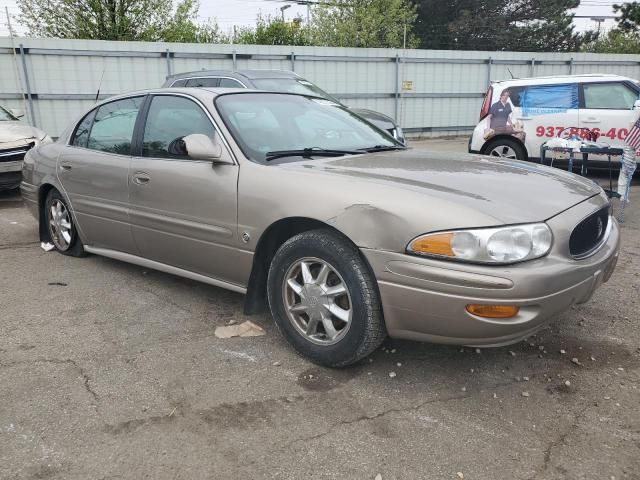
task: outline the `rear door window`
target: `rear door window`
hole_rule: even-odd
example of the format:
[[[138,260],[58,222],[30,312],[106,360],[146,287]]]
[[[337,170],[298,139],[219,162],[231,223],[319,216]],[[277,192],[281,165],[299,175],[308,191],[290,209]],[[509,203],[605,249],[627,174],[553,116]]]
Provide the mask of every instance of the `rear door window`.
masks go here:
[[[94,150],[124,155],[130,155],[133,132],[139,110],[144,100],[144,97],[134,97],[111,102],[100,106],[97,111],[89,135],[87,142],[87,148]]]
[[[171,87],[185,87],[187,82],[186,78],[181,80],[178,80],[172,83]]]
[[[638,94],[624,83],[616,82],[611,82],[607,83],[586,83],[582,85],[584,98],[584,108],[589,109],[600,109],[629,110],[633,108],[635,102],[638,98]]]
[[[220,81],[219,87],[224,88],[244,88],[244,87],[241,83],[234,79],[228,78],[221,78]]]

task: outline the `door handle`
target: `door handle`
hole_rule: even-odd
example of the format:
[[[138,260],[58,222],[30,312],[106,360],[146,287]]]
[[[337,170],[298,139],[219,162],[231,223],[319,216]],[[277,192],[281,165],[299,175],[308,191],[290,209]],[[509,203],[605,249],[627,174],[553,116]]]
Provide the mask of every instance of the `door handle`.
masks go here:
[[[144,185],[150,182],[150,176],[147,174],[142,172],[138,172],[134,174],[132,178],[133,182],[134,183],[138,185]]]
[[[517,117],[516,120],[530,120],[533,118],[531,117]]]
[[[583,123],[598,123],[602,122],[597,118],[593,117],[589,117],[584,120],[583,119]]]
[[[67,171],[72,169],[72,164],[71,164],[67,162],[62,162],[60,165],[60,169],[63,170]]]

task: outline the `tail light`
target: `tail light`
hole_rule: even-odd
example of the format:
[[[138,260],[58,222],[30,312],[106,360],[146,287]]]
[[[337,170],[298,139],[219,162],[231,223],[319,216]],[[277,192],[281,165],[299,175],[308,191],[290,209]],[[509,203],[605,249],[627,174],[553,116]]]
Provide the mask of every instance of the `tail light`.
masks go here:
[[[485,95],[480,114],[480,120],[484,119],[489,113],[491,105],[491,101],[493,92],[493,88],[489,86],[489,88]]]

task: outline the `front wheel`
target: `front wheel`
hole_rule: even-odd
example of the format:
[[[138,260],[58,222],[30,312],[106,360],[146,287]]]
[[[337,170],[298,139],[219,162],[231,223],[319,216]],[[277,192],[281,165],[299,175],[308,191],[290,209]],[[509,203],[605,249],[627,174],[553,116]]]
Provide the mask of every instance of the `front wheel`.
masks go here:
[[[328,367],[341,367],[354,363],[368,355],[380,345],[386,336],[378,291],[373,277],[356,247],[344,237],[328,228],[300,233],[285,242],[276,253],[269,269],[267,290],[270,309],[280,331],[290,344],[299,352],[314,362]]]

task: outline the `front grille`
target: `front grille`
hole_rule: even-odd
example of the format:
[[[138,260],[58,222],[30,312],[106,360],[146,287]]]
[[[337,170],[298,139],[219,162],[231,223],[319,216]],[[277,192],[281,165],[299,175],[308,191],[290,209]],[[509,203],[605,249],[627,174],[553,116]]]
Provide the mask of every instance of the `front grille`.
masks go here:
[[[35,143],[29,143],[29,144],[17,147],[5,149],[0,148],[0,162],[5,162],[22,161],[27,151],[33,147]]]
[[[575,258],[583,258],[588,256],[596,250],[603,242],[608,231],[610,218],[609,213],[609,208],[605,207],[589,216],[577,225],[571,234],[569,244],[570,254]]]

